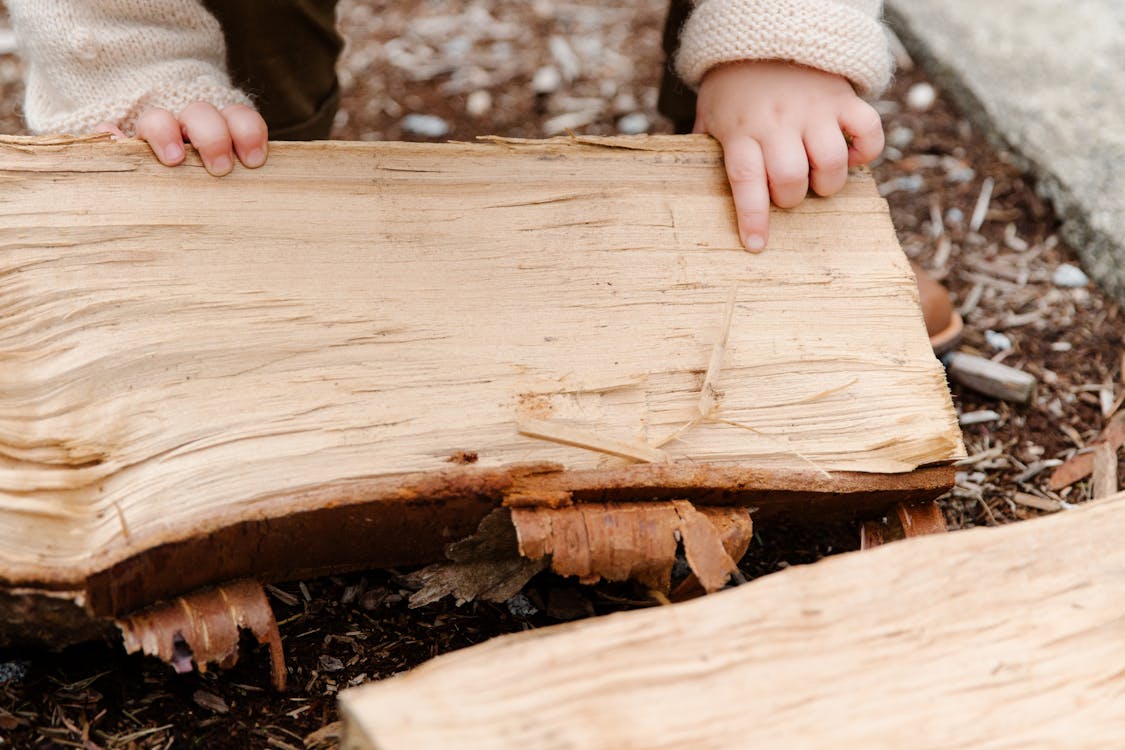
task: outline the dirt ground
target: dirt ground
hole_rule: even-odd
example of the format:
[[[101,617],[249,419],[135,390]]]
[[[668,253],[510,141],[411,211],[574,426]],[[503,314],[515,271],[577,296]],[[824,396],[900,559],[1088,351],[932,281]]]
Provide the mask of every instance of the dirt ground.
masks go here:
[[[968,453],[954,490],[941,501],[950,529],[1009,523],[1040,515],[1037,506],[1065,509],[1089,498],[1085,481],[1054,494],[1045,484],[1052,466],[1086,447],[1120,405],[1125,328],[1119,306],[1091,285],[1059,286],[1052,280],[1061,263],[1078,265],[1072,250],[1057,240],[1057,219],[1007,153],[993,145],[938,91],[932,106],[913,110],[906,101],[924,104],[926,73],[906,66],[879,104],[890,146],[875,170],[906,252],[947,284],[967,322],[961,347],[1036,375],[1039,384],[1029,405],[1012,405],[952,385],[958,412],[986,420],[964,427]],[[656,605],[645,593],[624,585],[584,588],[544,573],[508,605],[476,604],[407,610],[397,570],[285,584],[270,591],[285,642],[292,688],[282,697],[270,691],[265,653],[248,647],[243,661],[231,672],[177,676],[160,662],[123,655],[116,644],[90,644],[58,654],[0,650],[0,748],[330,747],[305,738],[334,721],[337,691],[406,670],[436,655],[507,633],[627,608]],[[670,131],[655,109],[664,0],[428,0],[342,0],[341,26],[349,41],[340,70],[345,96],[334,136],[349,139],[418,139],[417,128],[445,130],[434,139],[469,139],[477,135],[539,136],[563,132]],[[742,566],[748,578],[858,547],[855,524],[817,526],[760,528]],[[0,133],[20,133],[21,68],[14,54],[0,54]],[[968,228],[986,180],[992,180],[991,199],[978,232]],[[5,43],[6,15],[0,3],[0,51]],[[407,119],[410,114],[435,115],[439,121]]]

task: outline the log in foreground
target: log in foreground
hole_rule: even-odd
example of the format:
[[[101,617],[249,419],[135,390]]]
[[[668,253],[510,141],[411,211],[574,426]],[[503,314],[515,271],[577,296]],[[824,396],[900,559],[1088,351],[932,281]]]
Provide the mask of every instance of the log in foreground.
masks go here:
[[[1100,750],[1125,745],[1125,545],[1125,492],[1095,505],[998,529],[981,529],[914,539],[790,569],[691,603],[614,615],[542,631],[506,636],[435,660],[404,675],[343,693],[341,700],[348,750],[583,748],[757,748],[865,750],[869,748],[1055,748]]]
[[[900,500],[932,497],[947,488],[962,445],[941,367],[928,348],[912,274],[869,174],[856,172],[840,195],[774,214],[770,252],[752,256],[739,248],[720,151],[703,136],[457,144],[275,144],[267,167],[213,180],[194,155],[179,169],[162,168],[143,143],[4,139],[0,150],[0,639],[59,630],[79,612],[107,618],[215,582],[245,577],[280,579],[354,568],[431,562],[498,505],[661,499],[819,515],[878,510]],[[520,424],[548,425],[547,438],[521,433]]]

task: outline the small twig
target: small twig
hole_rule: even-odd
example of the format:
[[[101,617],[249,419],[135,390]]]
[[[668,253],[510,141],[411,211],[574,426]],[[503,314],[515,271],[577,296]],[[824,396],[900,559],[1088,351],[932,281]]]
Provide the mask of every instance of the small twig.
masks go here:
[[[970,222],[969,229],[973,232],[977,232],[983,224],[987,215],[994,187],[994,179],[988,176],[983,182]]]

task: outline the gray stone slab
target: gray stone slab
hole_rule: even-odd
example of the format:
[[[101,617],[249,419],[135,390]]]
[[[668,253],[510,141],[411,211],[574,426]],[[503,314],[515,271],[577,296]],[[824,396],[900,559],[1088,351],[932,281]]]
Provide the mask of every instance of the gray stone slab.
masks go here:
[[[1051,199],[1064,222],[1062,235],[1079,253],[1086,271],[1108,291],[1125,301],[1125,3],[1120,0],[886,0],[886,16],[908,49],[955,98],[971,117],[992,130],[1039,178],[1041,192]]]

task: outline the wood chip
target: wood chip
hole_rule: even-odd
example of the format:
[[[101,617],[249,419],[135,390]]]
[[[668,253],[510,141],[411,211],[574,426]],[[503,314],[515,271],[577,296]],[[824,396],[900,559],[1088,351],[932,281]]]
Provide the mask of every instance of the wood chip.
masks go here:
[[[1058,502],[1054,500],[1023,492],[1014,492],[1011,499],[1018,504],[1035,509],[1048,512],[1056,512],[1062,509],[1063,506]]]
[[[1096,446],[1093,455],[1092,484],[1092,499],[1099,499],[1111,496],[1118,491],[1118,465],[1117,448],[1107,443],[1101,443]]]
[[[1049,484],[1051,490],[1056,491],[1069,486],[1089,476],[1093,472],[1094,464],[1094,454],[1090,452],[1077,454],[1056,469],[1052,475]],[[1125,412],[1118,411],[1095,440],[1094,444],[1104,443],[1108,445],[1115,451],[1125,444]],[[1065,426],[1060,424],[1060,429]]]
[[[221,697],[212,693],[202,690],[198,690],[193,693],[193,701],[199,706],[217,714],[228,714],[230,709],[225,700]]]

